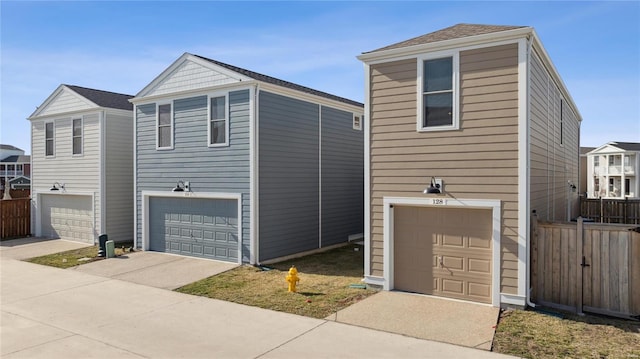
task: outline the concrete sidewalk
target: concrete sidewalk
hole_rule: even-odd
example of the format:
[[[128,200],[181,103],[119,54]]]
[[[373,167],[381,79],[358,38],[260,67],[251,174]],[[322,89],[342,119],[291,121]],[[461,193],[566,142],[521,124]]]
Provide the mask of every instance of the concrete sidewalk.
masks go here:
[[[323,320],[304,317],[184,294],[124,281],[94,275],[75,270],[64,270],[18,261],[3,255],[0,270],[1,315],[0,334],[0,356],[7,358],[98,357],[205,358],[337,358],[398,358],[509,358],[500,354],[437,342],[424,340]]]

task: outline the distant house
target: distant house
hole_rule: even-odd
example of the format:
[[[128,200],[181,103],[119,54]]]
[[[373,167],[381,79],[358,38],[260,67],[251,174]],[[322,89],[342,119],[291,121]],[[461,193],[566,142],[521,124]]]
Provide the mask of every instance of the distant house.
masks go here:
[[[635,198],[640,198],[640,182],[638,179],[638,171],[640,168],[640,143],[622,142],[609,142],[587,153],[587,198],[610,198],[614,199]]]
[[[31,122],[32,147],[31,152],[33,166],[31,179],[32,191],[32,201],[33,233],[38,236],[60,238],[90,243],[94,243],[100,234],[106,234],[115,241],[132,240],[133,224],[133,123],[132,106],[128,100],[133,96],[63,84],[59,86],[29,118]]]
[[[578,191],[581,196],[586,196],[587,192],[587,185],[588,181],[587,170],[588,167],[587,154],[591,151],[595,149],[595,147],[580,147],[579,151],[581,156],[579,156],[580,160],[579,166],[580,170],[579,182]]]
[[[460,24],[359,55],[365,65],[365,144],[365,282],[388,290],[395,289],[486,303],[496,306],[509,305],[525,306],[530,287],[530,219],[534,210],[541,220],[566,221],[577,215],[580,114],[534,29],[530,27]]]
[[[225,261],[257,263],[341,244],[363,233],[363,107],[360,103],[186,52],[131,100],[135,106],[135,146],[136,246],[143,249]]]
[[[24,190],[28,190],[29,188],[30,169],[31,163],[30,156],[24,155],[25,151],[12,145],[0,144],[0,189],[3,195],[7,184],[16,183],[15,180],[21,178],[25,179],[20,181],[19,189]],[[16,188],[9,185],[10,188],[16,189]],[[28,198],[28,191],[26,195]]]

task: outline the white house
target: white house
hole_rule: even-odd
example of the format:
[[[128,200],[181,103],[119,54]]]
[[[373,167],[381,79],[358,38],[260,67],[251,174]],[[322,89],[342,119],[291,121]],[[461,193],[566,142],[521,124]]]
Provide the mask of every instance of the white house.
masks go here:
[[[37,236],[68,239],[94,244],[100,234],[108,234],[109,238],[117,242],[132,240],[133,222],[133,107],[128,100],[133,96],[63,84],[59,86],[29,118],[31,122],[32,190],[32,232]]]
[[[624,142],[610,142],[587,153],[587,198],[616,198],[620,199],[629,198],[640,198],[640,182],[637,177],[637,173],[640,166],[640,143]]]

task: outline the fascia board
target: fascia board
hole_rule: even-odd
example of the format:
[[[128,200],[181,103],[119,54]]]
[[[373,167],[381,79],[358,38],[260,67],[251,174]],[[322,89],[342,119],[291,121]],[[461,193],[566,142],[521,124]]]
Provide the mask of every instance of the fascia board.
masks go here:
[[[338,109],[359,114],[363,113],[364,109],[363,107],[347,104],[343,102],[329,99],[324,97],[303,92],[264,82],[259,82],[261,90],[299,99],[316,104],[319,104]]]
[[[529,27],[510,30],[460,38],[410,46],[387,50],[378,51],[371,53],[365,53],[356,57],[366,63],[372,63],[392,61],[399,58],[421,54],[427,52],[439,51],[488,43],[515,39],[525,37],[533,32],[533,28]]]
[[[239,89],[248,88],[252,85],[257,83],[258,81],[251,79],[241,82],[219,85],[189,90],[174,92],[152,96],[144,97],[138,97],[127,100],[135,105],[140,105],[155,102],[159,100],[167,100],[184,98],[197,96],[210,94],[211,92],[224,91],[231,91],[235,89]]]
[[[114,114],[131,115],[134,110],[126,110],[103,107],[97,106],[95,108],[83,109],[76,110],[63,112],[42,116],[29,117],[28,120],[33,121],[39,120],[58,119],[64,117],[68,117],[72,116],[77,115],[91,114],[100,111],[105,111],[110,114]]]

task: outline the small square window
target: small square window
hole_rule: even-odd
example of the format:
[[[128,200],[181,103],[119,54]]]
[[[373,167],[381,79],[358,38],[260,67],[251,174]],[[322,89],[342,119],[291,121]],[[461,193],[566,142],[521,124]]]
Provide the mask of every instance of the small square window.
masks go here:
[[[362,115],[354,115],[353,118],[352,128],[355,130],[362,130],[362,121],[364,116]]]

